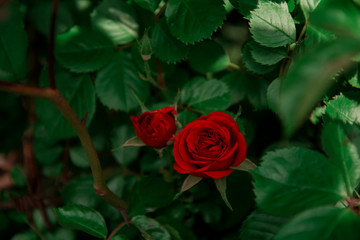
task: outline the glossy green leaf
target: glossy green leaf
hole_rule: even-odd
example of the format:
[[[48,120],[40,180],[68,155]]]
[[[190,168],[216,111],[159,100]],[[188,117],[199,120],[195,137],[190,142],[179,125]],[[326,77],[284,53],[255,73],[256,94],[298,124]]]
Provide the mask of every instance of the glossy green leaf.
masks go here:
[[[264,46],[271,47],[278,47],[283,46],[287,44],[295,42],[296,38],[296,30],[294,21],[291,16],[288,10],[287,4],[283,2],[279,4],[271,2],[259,2],[258,8],[251,12],[250,23],[250,32],[252,33],[254,40]]]
[[[27,70],[27,61],[26,63],[28,40],[26,31],[24,30],[24,26],[20,12],[18,3],[13,3],[1,7],[0,12],[0,16],[2,16],[0,20],[0,78],[3,80],[13,81],[24,80]]]
[[[29,232],[24,232],[15,234],[10,240],[37,240],[37,236],[35,232],[31,231],[27,231]]]
[[[224,110],[228,108],[231,102],[231,93],[229,89],[226,84],[220,81],[214,79],[210,80],[206,80],[202,78],[195,78],[190,82],[185,85],[181,92],[181,99],[183,103],[188,105],[196,109],[203,111],[211,112],[213,111]]]
[[[184,110],[186,111],[181,111],[181,112],[177,114],[177,120],[182,124],[180,125],[184,126],[189,123],[193,121],[194,120],[195,120],[199,117],[198,114],[195,113],[190,111]]]
[[[104,0],[98,5],[91,15],[91,23],[93,28],[98,30],[111,39],[114,44],[124,44],[135,40],[138,36],[138,29],[139,27],[135,11],[132,6],[125,1],[109,0]]]
[[[206,41],[195,45],[191,49],[188,57],[188,61],[191,67],[196,71],[202,73],[214,72],[218,72],[227,68],[230,63],[230,59],[221,45],[213,41]]]
[[[340,171],[347,188],[348,194],[350,196],[353,190],[357,185],[360,179],[360,160],[358,152],[355,144],[349,139],[341,125],[335,122],[329,122],[324,128],[322,135],[322,141],[325,151],[329,156]]]
[[[134,216],[148,212],[150,212],[162,207],[169,205],[172,201],[173,197],[173,193],[171,189],[171,185],[160,178],[155,176],[143,176],[136,184],[131,192],[130,201],[129,216]],[[161,189],[161,191],[158,190]]]
[[[140,149],[137,147],[129,146],[131,147],[122,147],[125,142],[130,138],[136,136],[132,126],[125,125],[121,125],[123,126],[115,127],[113,130],[111,136],[112,154],[115,158],[116,160],[119,164],[127,166],[137,158]]]
[[[212,34],[217,28],[221,26],[226,15],[225,9],[223,5],[223,1],[213,0],[170,0],[167,5],[165,13],[166,19],[172,34],[178,39],[185,43],[191,43],[197,42],[205,38],[210,38]]]
[[[70,158],[73,164],[78,167],[85,168],[89,167],[90,165],[85,151],[82,145],[78,145],[70,148],[69,152]]]
[[[330,118],[335,119],[341,120],[342,122],[352,124],[360,124],[360,108],[359,101],[349,98],[345,95],[343,93],[339,93],[341,94],[335,96],[334,98],[327,102],[326,103],[326,113]]]
[[[70,240],[76,240],[75,234],[74,230],[70,229],[67,229],[61,228],[51,233],[49,232],[45,233],[45,238],[48,240],[65,240],[63,239]]]
[[[162,225],[166,228],[171,235],[172,239],[177,240],[175,239],[184,240],[197,240],[197,239],[194,233],[186,226],[180,221],[174,218],[175,217],[159,216],[161,217],[156,217],[156,220]],[[177,235],[176,238],[173,234],[174,230]]]
[[[360,225],[360,218],[347,208],[338,208],[331,206],[325,206],[323,207],[319,207],[315,209],[311,209],[303,212],[295,217],[281,228],[277,235],[275,236],[274,240],[301,240],[305,239],[310,240],[325,240],[329,239],[338,240],[344,239],[344,237],[348,240],[356,240],[360,238],[360,234],[358,228]]]
[[[272,240],[276,233],[278,232],[282,225],[287,222],[287,218],[280,217],[269,215],[264,212],[260,210],[254,210],[247,218],[243,223],[241,230],[240,238],[244,240]]]
[[[62,146],[51,138],[48,133],[44,125],[39,123],[35,125],[34,130],[34,152],[36,159],[40,164],[44,165],[54,163],[60,156],[63,150]]]
[[[171,239],[170,235],[166,229],[154,219],[144,216],[139,215],[132,218],[130,223],[136,227],[142,234],[143,237],[147,240],[169,240]]]
[[[360,24],[360,14],[359,9],[353,1],[349,0],[340,1],[334,0],[323,0],[318,6],[311,16],[311,23],[320,27],[333,31],[337,33],[341,36],[352,36],[358,39],[360,38],[360,30],[359,32]]]
[[[359,64],[356,64],[355,66],[350,69],[349,70],[349,71],[345,73],[345,75],[350,85],[356,88],[360,88],[360,79]]]
[[[280,78],[276,78],[269,86],[266,94],[268,105],[271,110],[276,113],[278,111],[278,107],[280,99],[280,94],[281,80]]]
[[[315,9],[320,2],[322,0],[300,0],[300,6],[303,12],[306,19],[310,19],[309,18],[311,14]]]
[[[80,204],[89,207],[96,207],[99,202],[101,199],[95,192],[94,188],[93,187],[94,182],[92,176],[82,176],[71,180],[64,188],[62,192],[61,193],[61,197],[64,203],[67,204]]]
[[[351,64],[350,58],[360,52],[360,46],[357,41],[349,39],[344,39],[323,44],[314,50],[305,54],[295,62],[294,66],[288,73],[282,83],[281,89],[279,109],[284,125],[285,133],[290,136],[307,118],[317,102],[333,82],[331,78],[341,67],[345,67]]]
[[[258,74],[263,74],[268,73],[274,70],[275,69],[275,65],[270,65],[272,66],[262,64],[257,62],[254,58],[252,54],[251,41],[244,44],[242,50],[242,56],[243,62],[246,68],[252,72]]]
[[[266,65],[273,65],[277,63],[288,56],[288,54],[285,48],[283,47],[272,48],[263,46],[259,44],[254,41],[252,41],[248,44],[250,44],[251,52],[250,50],[252,56],[255,61],[261,64]]]
[[[38,4],[37,4],[31,9],[30,14],[30,18],[34,24],[38,31],[39,31],[43,34],[48,37],[49,36],[50,26],[51,11],[52,7],[52,2],[43,2]],[[64,32],[74,25],[74,20],[72,15],[67,5],[60,1],[57,11],[56,23],[55,28],[55,34],[58,34]]]
[[[258,3],[258,0],[230,0],[231,3],[237,11],[239,11],[244,17],[249,18],[250,16],[250,11],[254,10],[256,7]]]
[[[16,166],[11,169],[10,174],[11,179],[15,185],[19,187],[23,187],[27,185],[27,180],[25,175],[24,174],[23,170],[22,170],[17,166]]]
[[[190,47],[185,45],[185,44],[178,40],[173,36],[172,36],[168,27],[164,19],[160,19],[158,23],[156,24],[152,34],[151,39],[153,44],[153,48],[154,54],[158,57],[163,61],[170,63],[174,63],[180,61],[188,56],[189,51]]]
[[[100,32],[84,27],[74,26],[67,32],[57,35],[55,45],[55,57],[60,64],[74,72],[88,72],[95,71],[99,69],[109,62],[114,52],[112,42]]]
[[[100,213],[91,208],[86,207],[82,205],[74,204],[64,206],[63,208],[55,208],[56,215],[60,224],[65,227],[81,230],[93,236],[101,238],[105,238],[107,235],[107,229],[106,224],[104,219]]]
[[[158,8],[161,1],[162,0],[134,0],[134,2],[140,6],[153,12]]]
[[[127,112],[140,106],[131,92],[130,89],[132,89],[142,102],[149,96],[149,83],[141,79],[134,63],[129,54],[122,52],[117,52],[114,56],[110,63],[98,72],[95,82],[95,86],[97,94],[101,102],[106,106],[111,109],[126,111]]]
[[[87,125],[89,125],[95,112],[95,93],[93,84],[89,75],[74,75],[64,71],[62,72],[56,72],[55,77],[57,87],[61,94],[77,115],[81,120],[87,113]],[[36,99],[36,113],[40,120],[45,126],[50,138],[55,139],[62,139],[76,136],[75,132],[71,126],[54,105],[48,101],[43,99]],[[48,86],[47,72],[43,71],[40,80],[40,85],[44,87]]]
[[[327,160],[325,156],[317,152],[308,149],[297,147],[282,149],[267,153],[263,158],[262,164],[256,169],[251,171],[255,181],[254,185],[257,205],[263,210],[271,214],[279,216],[290,216],[309,208],[326,204],[333,204],[346,196],[346,189],[340,173],[334,164]],[[317,171],[321,168],[321,174]]]

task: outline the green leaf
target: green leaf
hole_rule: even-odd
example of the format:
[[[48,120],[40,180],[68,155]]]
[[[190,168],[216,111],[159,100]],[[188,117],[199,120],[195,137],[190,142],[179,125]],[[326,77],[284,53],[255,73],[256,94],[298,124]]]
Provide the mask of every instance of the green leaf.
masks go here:
[[[206,41],[195,45],[191,49],[188,57],[188,61],[191,67],[196,71],[202,73],[214,72],[218,72],[227,68],[230,63],[230,59],[221,45],[213,41]]]
[[[360,82],[359,67],[360,67],[358,63],[357,65],[356,65],[350,69],[349,70],[349,71],[345,73],[345,75],[350,85],[356,88],[360,88]]]
[[[61,154],[63,149],[61,145],[52,139],[51,138],[46,130],[45,126],[43,124],[37,123],[34,127],[34,138],[33,142],[34,146],[34,154],[38,162],[45,165],[53,163],[58,159]]]
[[[170,0],[167,5],[165,13],[166,19],[170,30],[173,35],[184,43],[192,43],[197,42],[205,38],[210,38],[212,34],[217,28],[221,26],[226,16],[226,11],[223,5],[223,1],[213,0]],[[204,11],[204,6],[206,6],[206,11]]]
[[[161,1],[162,0],[134,0],[134,2],[140,6],[153,12],[158,8]]]
[[[244,240],[271,240],[279,230],[283,224],[287,222],[287,218],[280,217],[269,215],[264,212],[260,210],[254,210],[247,218],[243,223],[241,229],[241,233],[240,238]]]
[[[326,114],[332,119],[336,119],[340,120],[345,123],[354,124],[360,124],[360,108],[359,101],[354,100],[340,93],[340,94],[335,96],[334,98],[327,102],[326,103]]]
[[[274,70],[276,66],[274,65],[270,65],[272,66],[262,64],[257,62],[253,57],[251,52],[252,52],[251,44],[252,45],[254,44],[250,43],[253,41],[249,41],[243,45],[242,52],[242,57],[245,67],[253,73],[262,74],[268,73]]]
[[[73,164],[78,167],[82,168],[86,168],[90,166],[86,153],[82,145],[78,145],[70,148],[69,152],[70,158]]]
[[[121,125],[123,126],[115,127],[112,132],[111,137],[111,144],[113,149],[112,154],[115,158],[118,163],[125,166],[129,165],[132,162],[136,159],[139,153],[139,148],[137,147],[121,147],[130,137],[134,137],[136,135],[134,131],[132,125],[131,127],[127,125]]]
[[[256,7],[258,3],[258,0],[230,0],[231,3],[237,11],[239,11],[245,18],[249,18],[250,16],[250,11],[254,10]]]
[[[115,44],[123,44],[128,43],[135,40],[138,36],[138,29],[139,27],[136,15],[136,13],[131,5],[129,5],[126,1],[108,0],[104,0],[99,4],[91,15],[91,23],[93,28],[101,32],[109,38]]]
[[[306,29],[306,36],[307,36],[304,42],[305,46],[308,47],[312,47],[316,45],[324,43],[335,40],[336,38],[335,34],[331,32],[317,26],[310,24],[309,23]]]
[[[21,15],[19,9],[19,5],[15,3],[1,6],[0,12],[0,16],[2,16],[0,20],[0,78],[3,80],[12,81],[16,81],[21,80],[25,77],[27,70],[27,61],[26,63],[28,41],[26,32],[24,28]]]
[[[57,35],[55,45],[55,56],[60,64],[74,72],[89,72],[98,70],[106,64],[111,58],[113,54],[113,44],[109,39],[100,32],[84,27],[74,26],[67,32]]]
[[[315,9],[320,2],[322,0],[300,0],[300,6],[306,19],[308,20],[311,14]]]
[[[114,56],[110,63],[108,64],[98,72],[95,83],[96,92],[101,102],[106,106],[111,109],[126,111],[127,112],[140,106],[139,105],[130,90],[131,88],[143,103],[149,95],[149,83],[140,78],[140,77],[137,69],[129,54],[122,52],[117,52]]]
[[[215,179],[214,180],[214,181],[219,192],[223,200],[228,208],[232,211],[233,211],[233,209],[227,198],[226,191],[227,186],[226,185],[226,178],[224,177],[225,178]]]
[[[194,120],[195,120],[199,117],[196,113],[186,110],[184,111],[183,111],[177,114],[177,120],[182,124],[180,125],[184,126],[193,121]]]
[[[133,189],[130,196],[130,201],[129,216],[134,216],[148,212],[150,212],[162,207],[169,205],[172,201],[173,197],[173,193],[171,189],[171,185],[162,179],[155,176],[143,176],[136,184]],[[158,190],[161,189],[161,191]]]
[[[358,227],[360,223],[360,218],[347,208],[338,208],[331,206],[318,207],[318,208],[305,211],[298,215],[282,227],[273,240],[301,240],[305,239],[310,240],[324,240],[328,239],[339,240],[344,239],[345,235],[347,240],[356,240],[360,238],[360,234],[358,230]]]
[[[280,99],[280,95],[281,79],[279,77],[272,81],[272,82],[268,87],[266,95],[268,105],[271,110],[276,113],[278,112],[278,107]]]
[[[360,52],[360,46],[357,41],[349,39],[343,39],[323,44],[312,51],[304,54],[301,58],[294,62],[294,67],[290,70],[285,78],[282,82],[280,98],[279,111],[281,113],[284,126],[285,134],[290,135],[304,122],[314,108],[315,104],[319,101],[321,97],[334,81],[330,79],[341,67],[345,67],[351,64],[350,58]]]
[[[48,240],[65,240],[63,239],[70,240],[75,240],[75,232],[73,231],[74,230],[61,228],[56,231],[52,233],[47,232],[46,234],[45,232],[45,238]]]
[[[255,192],[257,205],[263,210],[271,214],[279,216],[290,216],[309,208],[325,204],[334,204],[338,201],[346,196],[345,184],[343,181],[339,171],[325,156],[317,152],[308,149],[297,147],[282,149],[267,153],[263,158],[262,164],[256,169],[251,171],[255,181]],[[321,168],[321,174],[318,173]]]
[[[360,13],[358,7],[350,0],[339,1],[335,0],[326,0],[321,2],[311,16],[311,23],[325,29],[333,31],[337,33],[341,36],[349,36],[356,37],[358,40],[360,37],[360,30],[359,32],[360,24]],[[330,20],[331,24],[328,24]]]
[[[343,182],[345,182],[348,193],[348,196],[352,194],[353,190],[357,185],[360,179],[360,159],[356,147],[346,135],[345,130],[341,126],[341,125],[335,122],[330,122],[324,127],[322,135],[322,141],[325,151],[329,156],[340,171],[343,178]]]
[[[264,46],[271,47],[279,47],[296,41],[296,30],[294,21],[289,13],[288,8],[286,3],[277,4],[272,2],[262,2],[260,1],[258,6],[255,10],[251,12],[250,23],[250,31],[253,35],[253,38],[259,43]]]
[[[33,8],[31,9],[30,14],[30,18],[37,29],[41,33],[48,37],[49,36],[50,24],[52,6],[52,2],[40,2],[42,3],[35,4]],[[57,11],[55,29],[55,33],[56,35],[60,33],[64,32],[74,25],[73,17],[68,7],[64,2],[60,2]]]
[[[101,238],[105,238],[108,232],[105,221],[101,214],[93,209],[86,207],[82,205],[75,204],[71,204],[66,206],[62,208],[54,208],[59,222],[62,226],[81,230],[93,236]]]
[[[272,48],[263,46],[259,44],[254,41],[249,42],[251,50],[251,54],[254,60],[259,63],[265,65],[273,65],[277,63],[288,56],[288,54],[285,48],[283,47]]]
[[[132,218],[130,223],[136,227],[142,234],[143,237],[147,240],[169,240],[172,238],[171,237],[167,230],[155,220],[151,218],[144,216],[136,216]]]
[[[175,37],[171,35],[170,31],[164,19],[160,19],[158,23],[156,24],[152,34],[151,39],[153,44],[153,48],[154,54],[158,57],[163,61],[170,63],[174,63],[180,61],[188,56],[189,50],[190,48],[180,41],[175,38]]]
[[[160,216],[155,219],[162,225],[166,228],[171,235],[172,239],[187,240],[197,240],[197,239],[193,232],[186,226],[180,221],[176,219],[172,216],[170,217],[164,216]],[[177,237],[176,239],[173,233],[176,233]]]
[[[229,89],[226,84],[218,80],[213,79],[211,80],[206,80],[202,78],[196,78],[191,81],[187,83],[184,87],[181,92],[181,98],[182,102],[196,109],[203,111],[209,112],[227,109],[231,102],[231,93]]]
[[[88,207],[96,207],[99,202],[101,199],[95,192],[94,188],[93,187],[94,182],[92,176],[82,176],[72,180],[66,185],[61,193],[61,197],[64,203],[67,204],[73,204],[71,203],[84,205]]]
[[[86,124],[88,126],[90,123],[95,112],[95,94],[93,84],[89,75],[74,75],[67,72],[56,72],[55,75],[56,84],[58,89],[64,98],[80,119],[81,119],[88,113]],[[68,122],[54,105],[48,101],[43,99],[36,99],[36,113],[40,120],[45,126],[49,137],[53,139],[62,139],[76,136],[76,133]],[[43,71],[40,78],[40,85],[44,87],[48,86],[48,80],[46,71]]]
[[[13,236],[12,236],[11,240],[36,240],[38,239],[36,233],[32,231],[30,231],[26,232],[18,233]]]
[[[15,185],[19,187],[23,187],[27,185],[27,180],[22,170],[17,166],[16,166],[12,168],[10,172],[10,176]]]
[[[250,170],[258,168],[256,167],[258,166],[251,161],[252,160],[246,159],[239,165],[234,167],[231,167],[232,169],[237,170],[246,171]]]

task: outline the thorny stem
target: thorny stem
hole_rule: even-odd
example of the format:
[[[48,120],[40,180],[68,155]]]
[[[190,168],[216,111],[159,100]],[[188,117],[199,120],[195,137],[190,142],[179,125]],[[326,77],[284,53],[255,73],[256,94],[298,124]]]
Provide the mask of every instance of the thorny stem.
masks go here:
[[[161,15],[165,10],[168,3],[168,1],[164,3],[158,13],[156,14],[154,23],[156,24],[158,22],[159,18]]]
[[[159,83],[155,81],[151,74],[151,71],[149,63],[146,61],[144,61],[144,66],[146,74],[146,80],[148,81],[154,86],[160,90],[163,95],[167,100],[170,103],[172,103],[172,100],[166,92],[166,90],[158,84]]]
[[[115,237],[115,235],[127,222],[125,221],[121,223],[114,229],[113,230],[110,234],[105,240],[111,240],[114,235]]]
[[[128,203],[123,200],[110,191],[106,184],[99,159],[91,138],[86,127],[79,118],[67,102],[62,96],[58,90],[49,88],[44,89],[40,88],[26,86],[19,84],[11,83],[3,81],[0,81],[0,90],[11,92],[17,94],[33,97],[37,97],[46,99],[52,103],[61,113],[73,128],[77,134],[82,144],[87,155],[94,180],[94,188],[97,194],[114,207],[118,209],[128,209]]]
[[[55,32],[56,20],[57,12],[60,0],[53,0],[51,16],[50,22],[49,39],[49,47],[48,60],[49,64],[48,69],[49,87],[52,89],[56,89],[55,77],[54,62],[54,52]]]
[[[308,23],[308,21],[306,21],[298,38],[296,42],[296,44],[291,54],[288,58],[288,60],[284,68],[281,68],[280,75],[280,77],[282,77],[286,75],[289,68],[291,62],[295,54],[298,47],[300,46],[301,40],[303,37],[305,33]]]

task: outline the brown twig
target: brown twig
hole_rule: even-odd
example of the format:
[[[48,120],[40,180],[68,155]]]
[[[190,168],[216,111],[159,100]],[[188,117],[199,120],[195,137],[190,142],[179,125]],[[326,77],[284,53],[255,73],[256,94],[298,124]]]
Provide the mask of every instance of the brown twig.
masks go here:
[[[72,108],[68,105],[67,101],[63,98],[59,91],[55,89],[47,88],[44,89],[40,88],[26,86],[19,84],[11,83],[3,81],[0,81],[0,90],[2,90],[18,94],[27,96],[43,98],[49,100],[61,113],[73,128],[77,134],[82,144],[87,155],[94,180],[94,188],[97,194],[110,204],[116,208],[127,209],[129,204],[117,196],[107,187],[103,174],[100,162],[92,141],[87,129],[83,124]]]
[[[126,224],[126,221],[125,221],[121,223],[114,229],[113,230],[105,240],[111,240],[112,237],[116,235],[115,234]]]
[[[49,37],[49,44],[48,63],[49,63],[48,68],[49,87],[52,89],[56,89],[55,74],[54,65],[55,59],[54,61],[54,56],[55,36],[55,32],[56,20],[57,12],[59,4],[59,0],[53,0],[51,16],[50,22]]]
[[[156,24],[158,22],[159,18],[161,15],[165,10],[168,3],[168,2],[169,1],[165,2],[157,14],[156,14],[154,23]]]
[[[163,74],[161,66],[160,60],[157,56],[156,60],[157,64],[157,68],[158,76],[157,75],[158,80],[158,84],[165,90],[166,90],[166,87]]]

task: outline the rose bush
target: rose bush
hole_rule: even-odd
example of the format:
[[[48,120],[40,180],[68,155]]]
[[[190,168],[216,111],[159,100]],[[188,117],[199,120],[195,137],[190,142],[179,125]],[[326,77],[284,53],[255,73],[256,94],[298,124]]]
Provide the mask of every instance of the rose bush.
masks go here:
[[[130,117],[137,135],[145,144],[154,148],[161,148],[167,146],[169,141],[173,141],[176,131],[176,126],[175,122],[176,110],[171,107],[166,107],[158,110],[154,110],[150,112],[145,112],[139,116],[132,116]]]
[[[184,128],[177,136],[174,145],[174,154],[175,160],[174,169],[180,173],[185,174],[208,178],[208,177],[217,179],[227,176],[233,171],[230,167],[237,166],[244,161],[246,153],[246,145],[244,137],[234,119],[229,114],[221,112],[213,112],[189,123]]]

